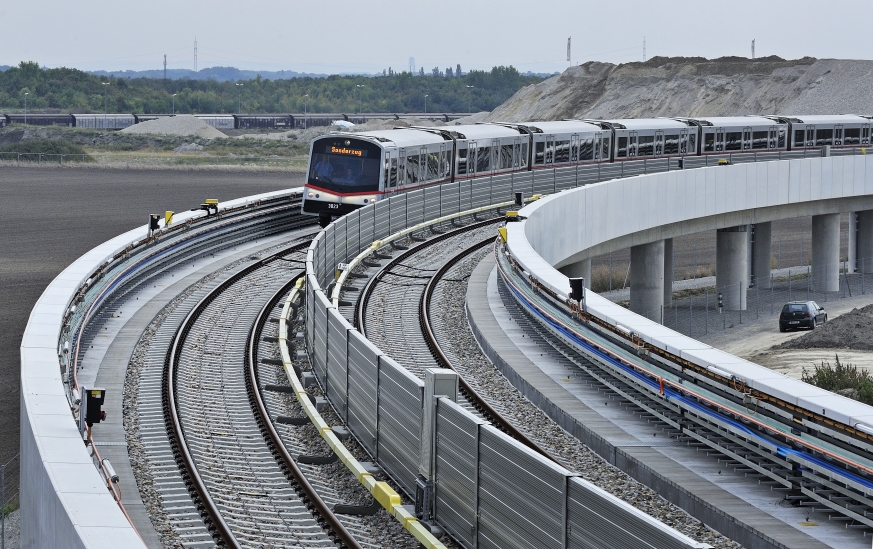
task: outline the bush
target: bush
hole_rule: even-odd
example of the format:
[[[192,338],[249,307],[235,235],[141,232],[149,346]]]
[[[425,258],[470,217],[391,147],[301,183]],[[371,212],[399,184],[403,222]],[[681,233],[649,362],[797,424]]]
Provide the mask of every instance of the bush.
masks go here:
[[[814,371],[810,372],[803,368],[801,380],[826,390],[839,393],[867,404],[873,405],[873,380],[867,370],[859,370],[857,366],[850,364],[843,365],[839,360],[839,356],[835,354],[835,364],[833,365],[823,360],[820,366],[814,364]]]
[[[89,156],[83,148],[67,141],[47,139],[24,141],[14,144],[0,146],[0,160],[15,160],[19,158],[8,153],[21,153],[20,160],[26,161],[61,162],[61,155],[72,155],[71,158],[65,158],[66,161],[77,161],[92,162],[93,158]],[[41,159],[40,154],[44,155]]]

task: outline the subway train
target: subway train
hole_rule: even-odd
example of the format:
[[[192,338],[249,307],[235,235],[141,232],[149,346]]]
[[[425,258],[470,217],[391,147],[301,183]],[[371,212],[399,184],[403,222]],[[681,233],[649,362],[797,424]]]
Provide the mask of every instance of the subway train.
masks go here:
[[[333,132],[312,141],[302,209],[305,214],[339,216],[398,192],[486,175],[579,165],[647,159],[675,159],[679,167],[682,157],[790,151],[829,146],[836,148],[865,147],[870,145],[872,116],[844,115],[798,116],[678,117],[674,118],[578,120],[404,128],[367,132]]]

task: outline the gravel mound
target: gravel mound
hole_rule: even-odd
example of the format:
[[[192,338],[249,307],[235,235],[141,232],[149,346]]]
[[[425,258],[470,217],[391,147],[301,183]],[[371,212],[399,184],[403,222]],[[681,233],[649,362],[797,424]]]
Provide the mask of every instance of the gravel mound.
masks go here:
[[[735,57],[717,59],[657,57],[643,63],[636,62],[618,65],[596,62],[570,67],[561,74],[520,90],[488,116],[489,121],[555,120],[591,118],[634,118],[672,116],[731,116],[775,113],[796,115],[801,114],[865,113],[873,110],[873,99],[867,91],[873,84],[873,61],[802,58],[797,60],[784,60],[774,57],[753,60]]]
[[[172,117],[161,118],[154,120],[133,125],[120,131],[123,133],[148,134],[163,135],[190,136],[194,136],[206,139],[223,138],[228,137],[218,130],[208,125],[198,118],[191,115],[177,115]]]
[[[774,349],[814,349],[821,348],[834,349],[873,350],[873,305],[869,305],[860,309],[856,308],[851,311],[833,319],[802,336],[792,339],[774,347]]]

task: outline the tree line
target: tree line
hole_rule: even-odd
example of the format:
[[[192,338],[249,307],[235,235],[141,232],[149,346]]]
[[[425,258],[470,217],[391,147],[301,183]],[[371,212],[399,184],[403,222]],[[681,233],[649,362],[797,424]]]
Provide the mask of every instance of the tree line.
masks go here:
[[[26,99],[28,112],[100,113],[104,111],[104,101],[109,112],[130,113],[168,113],[175,107],[176,113],[239,113],[324,112],[423,112],[426,94],[427,112],[459,112],[492,110],[521,88],[542,81],[542,76],[520,74],[513,66],[497,66],[488,71],[472,70],[459,76],[455,73],[450,77],[437,70],[428,75],[392,71],[381,76],[332,76],[321,78],[306,77],[283,80],[255,79],[233,82],[188,79],[168,80],[157,78],[107,78],[68,68],[42,68],[35,62],[29,61],[0,72],[0,110],[17,113],[24,109]]]

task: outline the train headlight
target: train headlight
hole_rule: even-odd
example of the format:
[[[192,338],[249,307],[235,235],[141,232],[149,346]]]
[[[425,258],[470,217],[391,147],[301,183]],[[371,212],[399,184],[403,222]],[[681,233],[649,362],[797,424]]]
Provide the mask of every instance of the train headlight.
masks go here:
[[[309,197],[313,197],[314,195],[314,193],[313,192],[309,192],[308,195]]]

